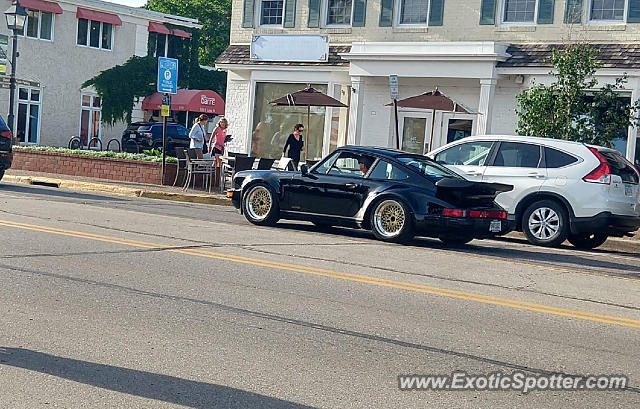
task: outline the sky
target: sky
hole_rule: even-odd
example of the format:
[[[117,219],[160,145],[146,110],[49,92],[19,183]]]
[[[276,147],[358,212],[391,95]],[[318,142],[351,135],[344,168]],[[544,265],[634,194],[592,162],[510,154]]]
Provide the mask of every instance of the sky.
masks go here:
[[[104,1],[115,3],[122,4],[130,6],[137,7],[143,6],[146,2],[146,0],[106,0]]]

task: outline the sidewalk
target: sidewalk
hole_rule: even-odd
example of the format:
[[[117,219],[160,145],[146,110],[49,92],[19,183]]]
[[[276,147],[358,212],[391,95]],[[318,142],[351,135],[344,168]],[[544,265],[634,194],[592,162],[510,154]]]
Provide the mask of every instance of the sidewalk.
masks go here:
[[[47,186],[76,191],[104,193],[130,197],[139,197],[206,204],[219,205],[231,205],[231,201],[223,194],[190,189],[185,192],[179,187],[132,183],[93,178],[16,170],[10,169],[6,173],[1,182]]]

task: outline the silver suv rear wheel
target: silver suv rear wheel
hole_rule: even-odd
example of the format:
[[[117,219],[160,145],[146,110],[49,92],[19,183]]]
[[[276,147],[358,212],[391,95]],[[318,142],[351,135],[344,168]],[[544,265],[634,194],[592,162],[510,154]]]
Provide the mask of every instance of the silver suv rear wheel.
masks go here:
[[[553,200],[540,200],[530,205],[524,212],[522,218],[522,229],[529,242],[535,245],[551,247],[556,247],[566,240],[569,232],[568,219],[568,214],[563,205]]]

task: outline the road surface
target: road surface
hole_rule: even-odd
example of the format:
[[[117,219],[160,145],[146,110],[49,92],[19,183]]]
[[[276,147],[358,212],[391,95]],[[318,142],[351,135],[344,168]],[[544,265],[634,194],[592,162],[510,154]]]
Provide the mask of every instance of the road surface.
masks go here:
[[[460,249],[446,248],[434,239],[418,239],[408,246],[384,244],[374,240],[371,233],[340,228],[319,230],[310,224],[283,222],[273,229],[251,226],[232,208],[66,192],[51,188],[12,185],[0,183],[0,279],[0,408],[390,408],[639,407],[640,401],[640,259],[638,254],[539,248],[514,240],[476,241]],[[617,374],[629,377],[624,391],[400,391],[399,375],[448,375],[460,371],[473,375],[522,373],[528,376]]]

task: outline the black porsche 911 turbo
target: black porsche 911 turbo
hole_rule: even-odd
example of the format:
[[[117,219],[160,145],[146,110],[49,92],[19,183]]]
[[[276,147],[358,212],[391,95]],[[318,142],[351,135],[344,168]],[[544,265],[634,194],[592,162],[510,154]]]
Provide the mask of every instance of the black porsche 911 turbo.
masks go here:
[[[232,189],[227,192],[236,208],[252,223],[258,225],[274,225],[280,219],[311,221],[320,226],[341,226],[370,229],[379,240],[402,243],[411,240],[414,235],[436,237],[447,244],[464,244],[476,238],[486,238],[507,233],[513,226],[507,219],[507,213],[493,202],[498,193],[513,190],[510,185],[469,181],[426,157],[390,149],[348,146],[339,148],[310,169],[303,165],[300,172],[269,170],[240,171],[234,176]]]

